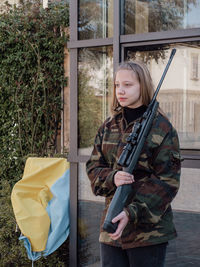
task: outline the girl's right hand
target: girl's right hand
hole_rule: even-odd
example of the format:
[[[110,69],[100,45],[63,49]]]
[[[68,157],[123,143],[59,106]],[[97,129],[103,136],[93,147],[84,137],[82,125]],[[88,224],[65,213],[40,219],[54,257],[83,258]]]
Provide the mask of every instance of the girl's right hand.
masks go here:
[[[131,174],[127,172],[122,171],[118,171],[114,176],[114,182],[117,187],[122,185],[125,184],[130,184],[134,182],[134,176]]]

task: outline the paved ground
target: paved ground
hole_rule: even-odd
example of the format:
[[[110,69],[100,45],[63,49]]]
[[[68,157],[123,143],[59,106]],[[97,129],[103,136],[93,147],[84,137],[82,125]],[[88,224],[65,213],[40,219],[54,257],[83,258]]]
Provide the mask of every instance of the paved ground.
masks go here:
[[[200,213],[192,213],[186,212],[174,211],[174,219],[178,234],[178,238],[174,240],[170,241],[167,251],[166,266],[164,267],[200,267]],[[80,222],[82,234],[82,237],[79,242],[80,246],[79,255],[80,262],[80,266],[89,267],[100,267],[99,258],[99,247],[98,238],[99,232],[98,227],[100,219],[102,208],[103,210],[103,204],[94,202],[86,201],[81,201],[79,208]]]
[[[166,267],[176,266],[177,267],[200,267],[200,214],[198,213],[174,212],[174,219],[176,226],[178,234],[178,238],[170,242],[170,244],[168,248],[167,259]]]

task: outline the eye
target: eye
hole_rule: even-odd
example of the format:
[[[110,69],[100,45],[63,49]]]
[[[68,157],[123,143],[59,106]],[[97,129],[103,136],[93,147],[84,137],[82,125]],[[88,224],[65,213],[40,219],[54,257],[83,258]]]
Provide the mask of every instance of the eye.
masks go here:
[[[115,84],[115,87],[118,88],[119,86],[119,84]]]
[[[129,87],[130,86],[133,84],[129,83],[125,83],[125,86]]]

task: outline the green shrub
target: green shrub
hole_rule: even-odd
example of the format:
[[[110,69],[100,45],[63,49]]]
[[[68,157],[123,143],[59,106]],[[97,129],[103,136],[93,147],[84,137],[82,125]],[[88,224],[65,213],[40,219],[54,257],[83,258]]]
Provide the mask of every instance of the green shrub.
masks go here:
[[[65,30],[69,25],[69,8],[67,3],[61,1],[50,5],[48,9],[43,9],[39,0],[21,2],[19,6],[9,6],[8,4],[1,9],[0,18],[0,120],[0,215],[0,266],[30,266],[30,262],[27,258],[25,250],[22,245],[18,240],[19,233],[15,233],[15,221],[10,200],[10,195],[13,185],[22,177],[25,161],[29,155],[40,156],[52,156],[59,153],[57,150],[57,138],[61,123],[61,111],[62,109],[61,92],[66,82],[64,75],[64,47],[68,38]],[[42,259],[36,262],[35,266],[66,266],[68,241],[62,247],[46,259]]]
[[[0,177],[4,180],[18,180],[21,176],[24,163],[24,158],[29,154],[34,154],[42,156],[48,155],[56,152],[56,146],[58,131],[60,127],[61,101],[61,91],[65,83],[64,72],[64,47],[67,37],[64,33],[64,29],[68,26],[69,20],[68,9],[68,5],[61,2],[58,4],[51,5],[48,9],[43,9],[37,1],[31,5],[21,3],[20,7],[15,7],[0,15],[0,103],[1,110],[0,115]]]

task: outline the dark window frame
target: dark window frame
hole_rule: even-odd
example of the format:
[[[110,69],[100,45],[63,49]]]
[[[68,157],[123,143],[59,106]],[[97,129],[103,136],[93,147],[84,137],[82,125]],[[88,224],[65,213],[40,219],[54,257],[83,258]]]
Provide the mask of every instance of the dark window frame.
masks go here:
[[[104,46],[113,45],[113,61],[114,71],[121,60],[124,56],[124,49],[129,46],[137,46],[157,44],[165,44],[179,42],[200,41],[200,28],[176,30],[161,32],[154,32],[143,34],[120,35],[120,0],[115,0],[113,12],[115,13],[113,24],[113,38],[107,38],[83,40],[78,40],[78,0],[70,0],[70,41],[66,44],[70,50],[70,129],[70,150],[69,154],[70,170],[70,249],[70,267],[74,267],[78,266],[78,260],[77,256],[78,250],[77,234],[78,204],[78,163],[85,162],[89,159],[89,156],[78,155],[78,87],[77,74],[78,70],[78,49],[86,47]],[[184,159],[182,166],[185,168],[200,168],[200,151],[196,151],[182,150],[182,155]]]

